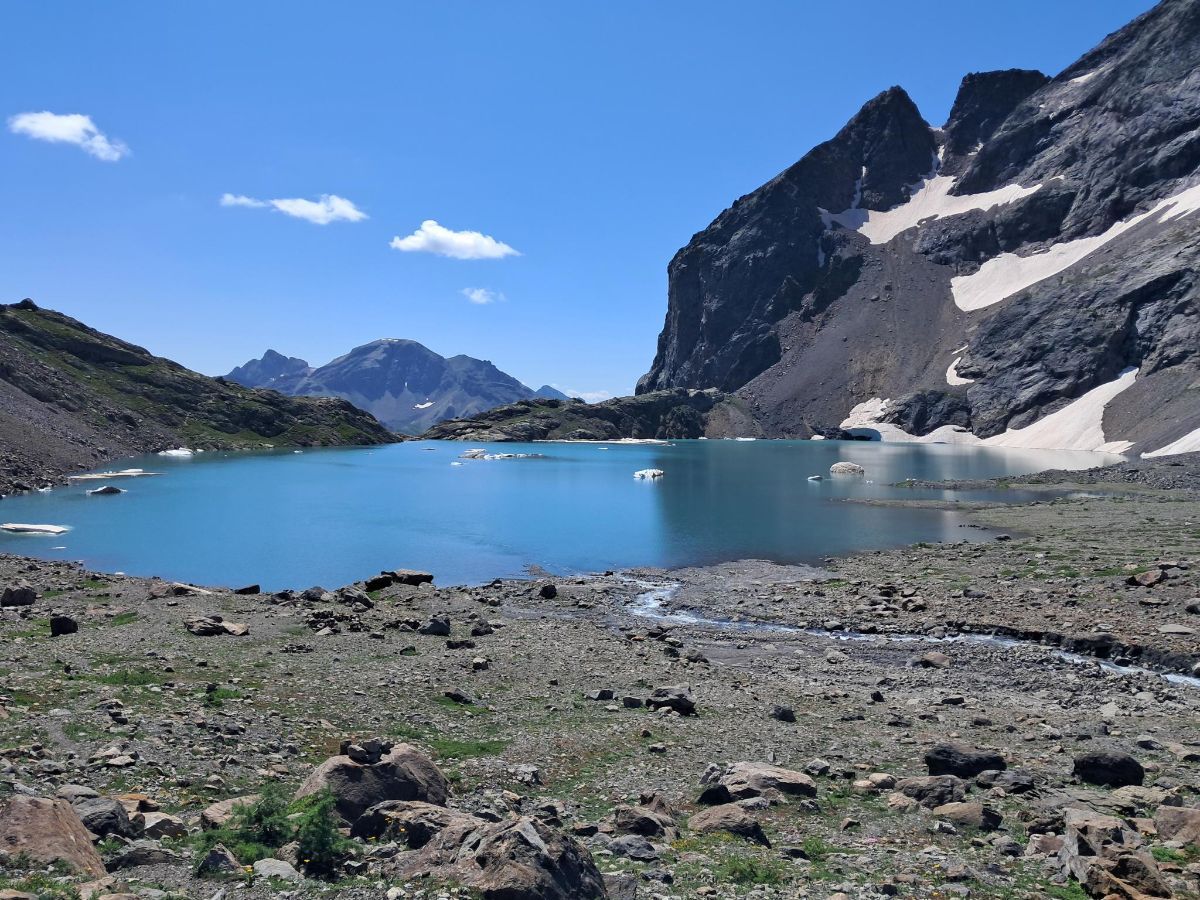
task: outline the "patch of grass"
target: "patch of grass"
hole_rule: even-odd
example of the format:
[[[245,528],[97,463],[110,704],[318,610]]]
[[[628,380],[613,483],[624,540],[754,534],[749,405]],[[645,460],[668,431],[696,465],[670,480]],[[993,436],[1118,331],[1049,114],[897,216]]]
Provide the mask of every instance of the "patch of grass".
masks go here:
[[[223,706],[225,700],[241,699],[243,695],[237,690],[230,688],[218,688],[214,690],[206,692],[203,696],[203,702],[208,706],[216,708]]]
[[[10,890],[37,895],[42,900],[78,900],[79,894],[74,885],[61,883],[54,877],[43,872],[38,872],[18,877],[11,877],[4,875],[0,875],[0,891]]]
[[[782,885],[787,879],[787,870],[781,862],[774,860],[765,861],[740,856],[726,859],[716,867],[715,874],[718,879],[741,885]]]
[[[1188,846],[1180,850],[1161,846],[1157,846],[1150,849],[1151,854],[1156,861],[1184,865],[1200,860],[1200,847]]]
[[[438,757],[449,759],[463,759],[497,755],[507,748],[511,742],[504,739],[461,739],[437,737],[424,739]]]
[[[131,624],[139,619],[139,615],[135,612],[131,611],[127,611],[116,615],[107,621],[110,626],[122,626]]]
[[[155,685],[160,683],[163,679],[161,674],[145,669],[128,669],[95,676],[94,679],[99,683],[108,685],[133,687]]]
[[[78,742],[94,740],[99,740],[106,736],[106,730],[96,725],[76,720],[63,725],[63,732],[70,740]]]

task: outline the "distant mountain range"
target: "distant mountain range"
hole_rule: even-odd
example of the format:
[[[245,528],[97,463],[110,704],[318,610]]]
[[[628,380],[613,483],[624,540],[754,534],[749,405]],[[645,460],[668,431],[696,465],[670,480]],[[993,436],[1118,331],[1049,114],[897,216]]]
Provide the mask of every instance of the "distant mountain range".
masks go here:
[[[291,396],[339,397],[370,413],[389,428],[401,433],[418,434],[441,421],[469,416],[524,399],[567,399],[566,395],[547,384],[535,390],[500,370],[490,362],[463,355],[445,358],[412,340],[382,339],[358,347],[320,367],[312,367],[307,361],[269,350],[262,356],[232,370],[225,379],[248,387],[272,389]]]

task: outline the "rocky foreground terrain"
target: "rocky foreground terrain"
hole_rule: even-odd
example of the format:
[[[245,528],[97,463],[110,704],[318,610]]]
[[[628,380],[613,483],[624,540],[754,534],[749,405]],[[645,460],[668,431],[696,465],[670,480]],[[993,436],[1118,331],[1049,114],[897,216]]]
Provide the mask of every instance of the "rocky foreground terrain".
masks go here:
[[[982,508],[961,542],[866,554],[812,569],[749,561],[696,571],[616,573],[438,588],[423,574],[399,570],[336,589],[302,586],[275,594],[131,578],[16,557],[0,557],[0,897],[296,897],[335,893],[364,898],[866,898],[1200,897],[1200,460],[1188,455],[1172,465],[1137,464],[1096,474],[1082,494],[1075,473],[1044,477],[1035,503]]]
[[[399,439],[368,414],[337,398],[289,398],[273,391],[255,390],[204,376],[54,311],[42,309],[29,299],[0,307],[0,495],[60,482],[64,475],[125,457],[179,447],[211,449],[379,444]]]

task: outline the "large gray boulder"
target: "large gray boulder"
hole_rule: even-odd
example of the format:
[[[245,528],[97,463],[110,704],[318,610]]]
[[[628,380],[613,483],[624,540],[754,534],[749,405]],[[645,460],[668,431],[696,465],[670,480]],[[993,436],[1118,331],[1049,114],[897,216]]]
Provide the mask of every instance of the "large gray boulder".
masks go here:
[[[751,762],[737,762],[730,766],[726,774],[720,779],[719,784],[727,790],[730,796],[736,799],[743,799],[760,796],[770,790],[776,790],[785,795],[803,797],[815,797],[818,789],[812,778],[803,773],[763,763]]]
[[[443,807],[448,799],[449,787],[446,778],[427,756],[409,744],[399,744],[392,747],[373,764],[354,761],[349,755],[340,755],[328,759],[309,775],[296,793],[297,799],[328,789],[336,800],[336,811],[347,823],[353,823],[371,807],[389,800],[421,801]]]
[[[448,827],[465,825],[472,826],[482,824],[482,820],[464,812],[421,801],[392,800],[375,805],[358,817],[351,827],[351,836],[367,840],[387,841],[394,840],[405,845],[410,849],[419,849]]]
[[[101,837],[114,835],[126,838],[135,838],[141,835],[144,825],[144,818],[140,813],[132,820],[124,807],[119,801],[111,798],[97,797],[81,799],[73,804],[75,811],[86,828],[93,833]]]
[[[520,817],[496,823],[465,823],[444,829],[423,848],[401,862],[399,874],[406,878],[423,877],[457,883],[475,891],[485,900],[607,900],[605,882],[588,852],[573,839],[530,817]]]
[[[1115,787],[1143,784],[1145,775],[1144,769],[1138,761],[1128,754],[1116,751],[1093,751],[1074,757],[1073,774],[1082,781],[1093,784]]]

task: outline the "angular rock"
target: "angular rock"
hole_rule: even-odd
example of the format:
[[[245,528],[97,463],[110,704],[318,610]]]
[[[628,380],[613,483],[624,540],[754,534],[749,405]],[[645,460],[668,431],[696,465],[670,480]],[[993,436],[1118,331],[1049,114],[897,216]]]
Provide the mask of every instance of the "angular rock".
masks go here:
[[[789,796],[808,797],[816,797],[817,790],[815,782],[806,774],[763,763],[745,762],[738,762],[733,764],[719,782],[735,799],[743,799],[760,796],[768,790],[776,790]]]
[[[458,826],[445,829],[422,849],[400,863],[400,874],[406,878],[426,877],[457,883],[477,891],[484,900],[607,900],[605,884],[589,853],[574,840],[529,817],[521,817],[501,822]]]
[[[48,864],[59,863],[76,872],[97,877],[105,875],[104,864],[92,844],[88,831],[70,804],[60,799],[47,799],[16,795],[0,803],[0,852],[12,857],[24,855],[35,861]]]
[[[273,858],[264,858],[255,862],[252,868],[255,876],[267,879],[276,879],[292,883],[299,883],[304,881],[304,877],[288,862]]]
[[[483,822],[468,813],[421,801],[387,801],[371,807],[355,820],[351,828],[351,836],[367,840],[387,841],[394,840],[412,849],[420,849],[443,830],[453,826],[478,826]]]
[[[77,633],[79,629],[78,623],[72,617],[59,614],[51,616],[49,621],[50,633],[51,637],[55,637]]]
[[[328,788],[336,799],[336,811],[346,821],[352,823],[368,809],[382,802],[392,800],[417,800],[444,807],[448,796],[448,783],[438,768],[422,753],[409,744],[397,744],[373,766],[356,762],[348,756],[336,756],[328,759],[309,775],[296,793],[298,799]]]
[[[974,828],[984,831],[993,831],[998,828],[1003,818],[1001,814],[990,808],[980,803],[970,802],[953,802],[936,807],[932,811],[933,815],[943,818],[957,826]]]
[[[235,808],[239,806],[249,806],[255,803],[260,799],[258,794],[226,799],[212,804],[202,811],[200,818],[201,829],[212,830],[223,826],[231,817]]]
[[[653,709],[669,708],[682,715],[695,715],[696,706],[691,687],[684,685],[676,685],[656,688],[647,700],[647,705]]]
[[[242,870],[241,865],[235,856],[222,844],[218,843],[211,848],[198,863],[196,870],[199,876],[228,876],[240,874]]]
[[[771,845],[759,822],[755,819],[740,805],[734,803],[709,807],[691,816],[688,821],[688,830],[700,834],[723,832],[738,836],[767,847]]]
[[[971,778],[989,770],[1001,771],[1008,768],[1004,758],[995,751],[981,750],[959,742],[950,741],[936,744],[925,753],[924,760],[930,775],[953,775],[965,778]]]
[[[37,593],[30,585],[24,582],[20,582],[14,585],[6,586],[0,594],[0,607],[20,607],[33,605],[37,598]]]
[[[1165,841],[1174,841],[1200,850],[1200,808],[1162,806],[1155,812],[1154,823],[1158,837]]]
[[[132,821],[125,808],[119,801],[110,798],[98,797],[79,800],[73,804],[75,812],[88,830],[101,837],[112,835],[128,838],[137,838],[141,834],[143,819],[138,813],[138,825]]]
[[[898,792],[914,800],[927,808],[931,809],[953,802],[961,802],[965,797],[966,785],[959,777],[949,775],[904,778],[897,782],[895,787]]]
[[[1093,751],[1076,756],[1073,765],[1073,774],[1082,781],[1087,783],[1115,787],[1130,785],[1142,785],[1146,773],[1140,763],[1128,754],[1117,751]]]

